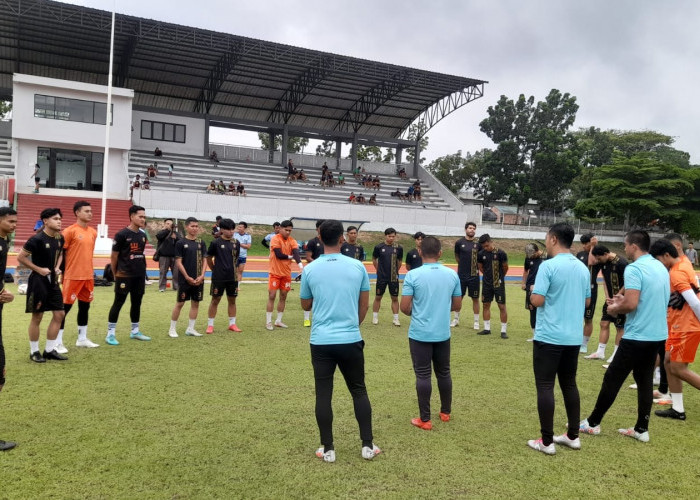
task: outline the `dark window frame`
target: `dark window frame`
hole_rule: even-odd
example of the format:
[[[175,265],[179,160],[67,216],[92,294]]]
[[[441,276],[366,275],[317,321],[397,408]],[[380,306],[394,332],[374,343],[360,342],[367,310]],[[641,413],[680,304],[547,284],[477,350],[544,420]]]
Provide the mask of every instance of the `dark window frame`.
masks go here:
[[[104,122],[96,121],[96,107],[99,105],[103,106],[105,111],[105,121],[106,123],[106,103],[58,96],[53,96],[45,94],[34,94],[34,117],[41,118],[92,124],[105,125]],[[92,121],[86,120],[71,119],[70,114],[70,102],[90,103],[92,106]],[[50,109],[49,104],[44,102],[42,107],[37,107],[37,97],[54,100]],[[111,108],[111,121],[110,126],[113,126],[114,108],[113,102]],[[64,111],[65,107],[69,109],[68,114]],[[57,106],[60,108],[58,111]]]
[[[145,120],[141,120],[140,131],[140,139],[162,142],[171,142],[184,144],[186,141],[186,125],[182,124],[156,121],[143,119]],[[154,131],[156,125],[160,126],[160,137],[154,137]],[[165,132],[167,127],[172,127],[172,131],[171,138],[167,138]],[[182,140],[178,140],[178,130],[182,130]],[[144,134],[144,126],[146,124],[147,134]]]

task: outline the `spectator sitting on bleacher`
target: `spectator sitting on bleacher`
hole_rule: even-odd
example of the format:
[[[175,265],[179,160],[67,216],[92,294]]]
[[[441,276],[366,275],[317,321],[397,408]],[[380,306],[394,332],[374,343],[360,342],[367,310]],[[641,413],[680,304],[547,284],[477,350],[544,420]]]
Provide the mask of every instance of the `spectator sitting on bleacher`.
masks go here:
[[[353,175],[355,179],[359,181],[361,179],[360,170],[359,166],[357,167],[355,167],[352,171],[352,175]]]
[[[377,205],[376,197],[376,193],[375,193],[370,196],[368,203],[372,205]]]
[[[366,202],[366,200],[363,194],[361,192],[358,196],[357,194],[356,200],[358,204],[365,204]]]
[[[145,177],[155,178],[157,175],[157,171],[154,165],[150,165],[147,169],[147,176]]]
[[[134,189],[140,189],[141,187],[141,182],[142,182],[139,174],[136,174],[136,175],[131,184],[130,191],[130,197],[133,197],[133,193]]]
[[[327,183],[328,187],[334,187],[335,183],[332,172],[331,171],[327,171]]]
[[[372,189],[373,185],[373,180],[371,175],[367,175],[363,176],[363,186],[368,189]]]
[[[209,159],[212,161],[216,163],[219,163],[217,152],[215,150],[210,154]]]
[[[298,172],[296,168],[292,167],[288,169],[287,177],[286,178],[285,183],[295,181],[298,179]]]
[[[163,153],[162,152],[159,148],[160,147],[156,147],[154,152],[154,156],[158,157],[162,157]]]
[[[243,185],[242,181],[239,181],[237,188],[237,195],[242,196],[247,196],[246,193],[244,185]]]
[[[352,204],[356,204],[357,202],[356,197],[354,193],[355,192],[351,192],[349,198],[348,197],[348,202]]]
[[[343,174],[339,170],[338,174],[337,183],[340,185],[345,185],[345,179]]]
[[[294,168],[293,165],[292,159],[289,159],[287,165],[288,172],[289,172]]]
[[[398,172],[399,177],[402,179],[406,179],[407,177],[406,171],[404,167],[401,167]]]
[[[236,193],[236,186],[234,181],[232,180],[229,185],[227,194],[230,195],[235,195]]]
[[[303,169],[302,169],[298,171],[297,175],[297,179],[303,181],[307,181],[307,177]]]
[[[379,190],[381,185],[380,179],[378,175],[373,179],[373,187],[375,190]]]
[[[212,180],[210,184],[207,186],[206,191],[208,193],[216,193],[216,181],[214,180]]]
[[[414,186],[414,199],[420,201],[422,201],[421,191],[421,187],[419,182],[418,184]]]
[[[396,191],[391,193],[390,195],[393,197],[397,197],[402,201],[406,200],[404,194],[399,190],[401,189],[397,188]]]
[[[413,185],[410,185],[407,190],[406,197],[408,201],[412,201],[413,196],[415,189]]]
[[[147,177],[143,178],[142,189],[146,190],[150,190],[150,179]]]
[[[218,195],[219,194],[225,194],[226,190],[226,187],[223,181],[223,180],[220,179],[220,180],[216,187]]]

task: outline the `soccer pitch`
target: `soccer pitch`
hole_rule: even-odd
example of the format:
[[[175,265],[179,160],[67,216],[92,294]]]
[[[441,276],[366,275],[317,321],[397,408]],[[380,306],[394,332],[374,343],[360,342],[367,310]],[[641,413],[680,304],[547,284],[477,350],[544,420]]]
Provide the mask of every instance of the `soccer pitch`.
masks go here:
[[[102,345],[96,349],[76,349],[76,309],[69,314],[63,343],[70,349],[68,362],[30,363],[23,295],[3,309],[3,334],[7,355],[7,383],[0,396],[0,439],[18,441],[17,449],[0,454],[1,479],[0,498],[457,498],[608,498],[695,497],[700,448],[700,393],[686,386],[687,422],[664,420],[651,415],[650,444],[619,436],[616,429],[633,425],[636,417],[636,392],[625,387],[603,422],[601,436],[582,436],[582,451],[560,447],[552,458],[527,448],[526,441],[539,436],[528,320],[520,285],[507,285],[510,340],[499,339],[498,308],[492,306],[492,336],[474,335],[469,300],[464,303],[461,325],[453,330],[452,359],[454,394],[452,420],[445,424],[438,419],[439,403],[435,382],[432,403],[434,430],[425,432],[409,424],[418,413],[407,335],[409,317],[401,316],[402,327],[392,327],[389,297],[383,300],[379,326],[371,324],[371,314],[363,326],[368,393],[373,407],[374,441],[384,452],[370,462],[363,460],[351,399],[339,373],[334,397],[336,463],[326,464],[313,455],[320,442],[314,415],[314,390],[308,343],[309,329],[303,327],[297,282],[288,298],[284,320],[291,328],[265,331],[266,285],[243,283],[238,301],[237,322],[244,333],[227,332],[225,299],[220,305],[215,334],[200,338],[184,337],[188,304],[180,316],[178,340],[167,337],[174,292],[158,293],[156,285],[147,286],[141,322],[143,332],[153,337],[151,343],[129,340],[128,300],[122,311],[116,333],[121,346],[105,346],[106,319],[114,288],[98,288],[90,314],[89,337]],[[580,359],[578,377],[583,418],[592,410],[603,375],[602,362]],[[557,387],[556,429],[564,430],[565,413]],[[204,332],[209,298],[207,294],[196,325]],[[42,350],[48,316],[42,328]],[[590,345],[597,343],[597,325]]]

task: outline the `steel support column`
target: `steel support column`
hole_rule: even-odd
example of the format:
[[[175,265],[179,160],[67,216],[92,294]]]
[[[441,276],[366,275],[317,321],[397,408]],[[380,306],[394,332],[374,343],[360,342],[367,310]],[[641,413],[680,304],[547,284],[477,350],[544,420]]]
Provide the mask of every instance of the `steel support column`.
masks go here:
[[[341,165],[341,157],[342,159],[341,153],[342,145],[342,141],[338,140],[337,139],[336,144],[335,158],[336,160],[336,168],[340,169]]]
[[[274,163],[274,157],[275,147],[274,147],[276,135],[273,131],[269,131],[269,145],[270,143],[268,161],[270,164]]]
[[[286,123],[283,128],[282,141],[281,152],[282,150],[282,165],[286,167],[288,160],[287,155],[288,157],[287,145],[289,136],[288,131],[288,126]]]
[[[403,147],[397,145],[396,150],[395,159],[396,165],[401,165],[402,163],[403,149]]]
[[[209,157],[209,137],[210,129],[209,116],[205,114],[204,125],[205,125],[204,130],[204,139],[203,152],[205,157]]]
[[[352,158],[352,171],[355,171],[357,167],[357,157],[358,149],[357,151],[358,144],[357,140],[357,136],[356,132],[353,136],[352,145],[351,160]]]

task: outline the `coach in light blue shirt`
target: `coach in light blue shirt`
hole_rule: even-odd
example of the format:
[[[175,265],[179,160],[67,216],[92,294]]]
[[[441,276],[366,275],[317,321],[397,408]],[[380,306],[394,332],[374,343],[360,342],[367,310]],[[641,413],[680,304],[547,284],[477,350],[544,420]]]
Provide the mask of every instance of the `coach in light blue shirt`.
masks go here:
[[[450,371],[450,311],[460,311],[462,296],[459,278],[456,272],[437,262],[442,253],[440,241],[434,237],[428,236],[423,238],[420,251],[423,262],[422,266],[409,271],[405,276],[400,308],[403,313],[411,317],[408,334],[410,351],[416,378],[416,387],[420,417],[411,420],[413,425],[424,430],[431,430],[430,399],[432,390],[431,381],[431,368],[433,364],[441,400],[440,419],[446,422],[450,420],[452,396],[452,381]]]
[[[352,395],[355,413],[359,426],[362,443],[361,456],[366,459],[371,459],[382,451],[373,442],[370,400],[366,392],[363,350],[364,346],[359,327],[367,314],[369,302],[369,279],[363,263],[340,254],[340,242],[344,229],[338,220],[325,220],[319,228],[319,235],[325,247],[325,253],[305,267],[302,273],[300,297],[302,309],[313,313],[310,343],[311,357],[315,381],[316,402],[315,411],[320,434],[322,447],[316,451],[316,456],[326,462],[334,462],[336,458],[332,428],[333,417],[332,406],[333,378],[338,366]]]
[[[568,223],[558,223],[550,227],[546,237],[546,247],[549,258],[540,265],[530,299],[531,305],[538,307],[533,345],[533,365],[537,395],[537,404],[542,438],[528,441],[528,446],[551,456],[556,453],[555,443],[576,449],[580,448],[578,423],[580,418],[580,400],[576,380],[579,349],[583,339],[583,324],[580,319],[589,303],[591,295],[589,270],[569,251],[575,235],[573,228]],[[554,384],[557,377],[562,391],[569,423],[567,433],[556,437],[553,432],[554,402]]]

